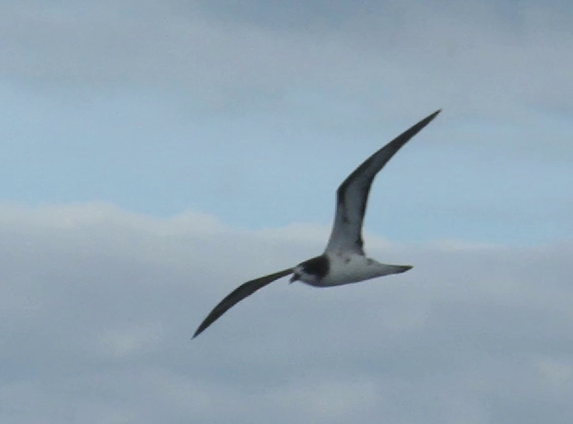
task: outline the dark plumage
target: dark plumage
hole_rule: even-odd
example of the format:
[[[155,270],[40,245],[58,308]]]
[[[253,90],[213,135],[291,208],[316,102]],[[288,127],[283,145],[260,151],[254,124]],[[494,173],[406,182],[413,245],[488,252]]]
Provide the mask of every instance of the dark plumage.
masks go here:
[[[306,274],[311,275],[315,277],[318,282],[327,275],[330,267],[330,262],[328,257],[324,254],[305,261],[300,264]],[[290,282],[294,282],[300,278],[299,274],[295,273],[291,278]]]

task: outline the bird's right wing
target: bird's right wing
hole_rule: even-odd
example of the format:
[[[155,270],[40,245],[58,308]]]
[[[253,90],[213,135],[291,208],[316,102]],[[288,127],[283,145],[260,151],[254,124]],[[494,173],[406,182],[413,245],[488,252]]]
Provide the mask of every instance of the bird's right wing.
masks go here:
[[[237,303],[261,288],[280,278],[290,274],[294,271],[290,268],[285,270],[258,278],[247,282],[238,287],[223,299],[209,314],[200,325],[194,334],[193,339],[207,328],[229,309]]]

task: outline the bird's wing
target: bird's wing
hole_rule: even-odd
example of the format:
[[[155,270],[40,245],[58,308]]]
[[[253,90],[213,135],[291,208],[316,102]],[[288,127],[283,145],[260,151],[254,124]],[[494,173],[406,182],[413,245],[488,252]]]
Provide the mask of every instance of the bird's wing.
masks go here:
[[[285,270],[258,278],[247,282],[238,287],[223,299],[209,314],[200,325],[194,334],[193,339],[207,328],[230,308],[243,299],[254,293],[256,291],[276,280],[290,274],[294,271],[290,268]]]
[[[441,110],[440,109],[422,120],[401,134],[367,159],[354,171],[346,179],[339,187],[337,191],[337,204],[333,228],[325,252],[341,253],[346,252],[356,252],[363,255],[362,227],[370,188],[376,175],[402,146],[430,122],[434,119]]]

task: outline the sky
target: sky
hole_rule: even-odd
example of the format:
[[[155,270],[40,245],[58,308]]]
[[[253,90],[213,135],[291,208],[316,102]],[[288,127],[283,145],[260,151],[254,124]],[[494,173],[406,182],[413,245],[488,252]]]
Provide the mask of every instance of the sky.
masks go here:
[[[17,424],[58,423],[316,423],[389,422],[397,424],[570,423],[573,418],[573,261],[573,84],[573,5],[566,1],[373,1],[181,0],[0,1],[0,364],[0,421]],[[198,338],[189,340],[197,326],[215,304],[241,282],[288,267],[321,252],[330,232],[336,186],[363,160],[408,127],[439,108],[443,112],[394,157],[373,184],[365,226],[366,253],[383,262],[415,265],[408,273],[332,289],[318,289],[279,280],[232,309]]]

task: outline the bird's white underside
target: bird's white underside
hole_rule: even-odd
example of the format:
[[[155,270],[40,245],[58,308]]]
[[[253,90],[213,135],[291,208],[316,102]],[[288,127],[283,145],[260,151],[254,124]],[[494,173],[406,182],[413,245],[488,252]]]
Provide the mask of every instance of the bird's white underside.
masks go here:
[[[318,281],[314,276],[301,272],[299,280],[308,284],[321,287],[335,286],[349,284],[387,275],[402,272],[412,267],[406,266],[384,264],[362,255],[353,253],[346,254],[327,254],[330,266],[327,275]]]

